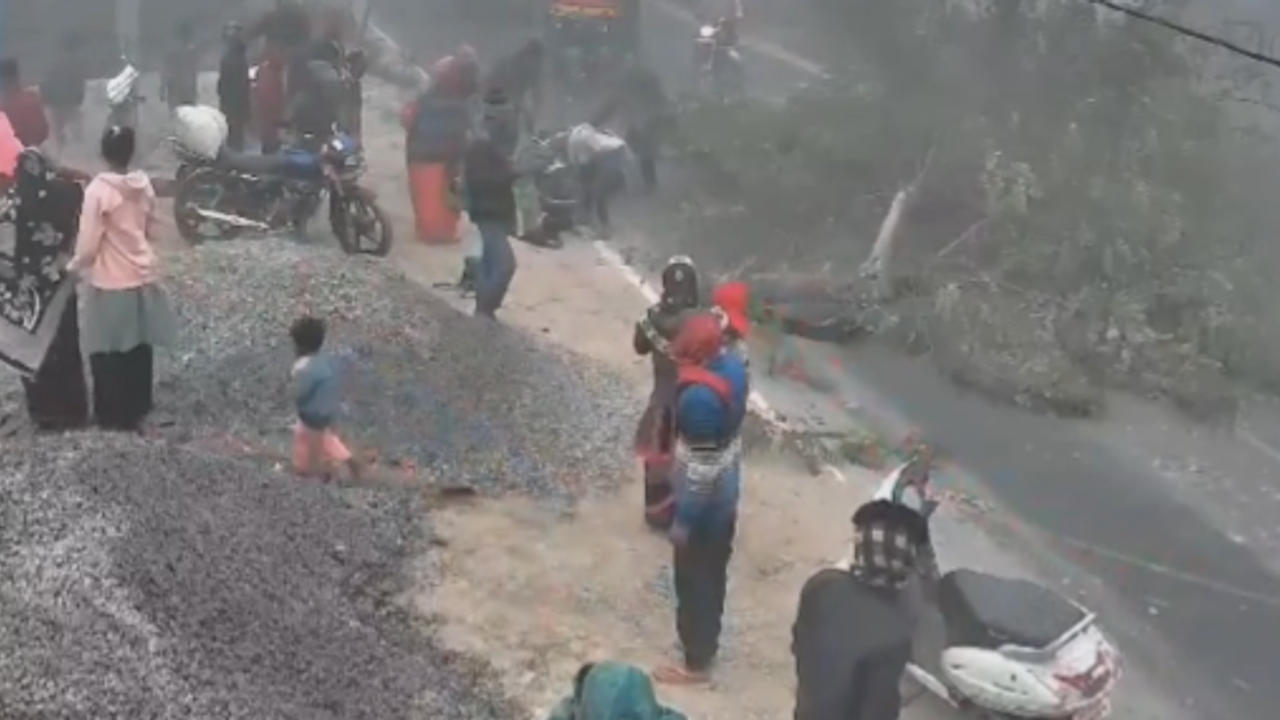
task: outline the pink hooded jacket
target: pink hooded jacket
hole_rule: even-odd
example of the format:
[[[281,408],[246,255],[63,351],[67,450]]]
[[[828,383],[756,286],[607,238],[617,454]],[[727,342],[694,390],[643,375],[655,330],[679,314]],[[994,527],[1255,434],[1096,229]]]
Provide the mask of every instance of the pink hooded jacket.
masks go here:
[[[111,172],[100,173],[90,182],[85,191],[75,252],[67,268],[74,272],[88,269],[84,278],[95,287],[106,290],[132,289],[151,283],[156,279],[156,255],[148,239],[148,226],[156,201],[156,195],[148,176],[143,171],[134,171],[124,175]]]

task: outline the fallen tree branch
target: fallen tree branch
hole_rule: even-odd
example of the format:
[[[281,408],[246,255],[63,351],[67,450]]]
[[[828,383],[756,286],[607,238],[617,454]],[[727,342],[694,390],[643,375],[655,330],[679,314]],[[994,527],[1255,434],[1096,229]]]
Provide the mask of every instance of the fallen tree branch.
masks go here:
[[[902,220],[915,199],[931,165],[936,145],[929,148],[919,172],[913,181],[897,191],[881,224],[877,236],[867,260],[861,265],[859,273],[861,277],[874,282],[874,296],[881,301],[887,301],[893,297],[893,277],[891,263]]]
[[[936,261],[944,258],[955,249],[977,235],[978,232],[986,226],[988,222],[988,218],[983,218],[970,226],[961,234],[938,252],[931,261]]]

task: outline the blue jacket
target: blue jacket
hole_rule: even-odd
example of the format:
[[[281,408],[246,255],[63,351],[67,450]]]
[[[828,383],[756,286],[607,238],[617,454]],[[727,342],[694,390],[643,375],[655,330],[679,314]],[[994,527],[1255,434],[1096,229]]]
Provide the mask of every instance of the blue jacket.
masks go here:
[[[301,358],[294,368],[293,376],[296,408],[299,419],[307,428],[321,430],[331,427],[336,417],[340,403],[340,380],[339,369],[335,360],[327,355],[320,354],[313,356]]]
[[[735,518],[740,491],[740,454],[739,433],[745,416],[749,387],[746,364],[734,353],[723,352],[704,368],[727,382],[728,402],[717,390],[706,384],[695,383],[684,386],[679,393],[676,405],[676,428],[679,441],[673,478],[676,491],[675,521],[689,530],[693,537],[714,532]]]

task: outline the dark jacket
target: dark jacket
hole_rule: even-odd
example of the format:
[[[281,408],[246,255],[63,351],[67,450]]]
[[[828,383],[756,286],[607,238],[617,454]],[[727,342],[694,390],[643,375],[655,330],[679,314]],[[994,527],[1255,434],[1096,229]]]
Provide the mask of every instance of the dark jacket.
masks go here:
[[[245,117],[249,114],[251,106],[251,85],[249,77],[249,64],[245,44],[236,42],[228,45],[221,59],[217,87],[220,106],[225,115],[236,117]]]
[[[177,48],[171,52],[166,61],[164,76],[164,87],[169,107],[194,104],[197,100],[200,57],[199,49],[192,43]]]
[[[82,56],[67,53],[58,59],[48,77],[41,86],[41,93],[46,103],[54,109],[65,109],[78,108],[83,104],[88,76],[88,68]]]
[[[516,220],[516,209],[513,186],[517,176],[509,160],[495,143],[487,140],[473,142],[467,150],[464,160],[464,181],[466,189],[466,201],[468,214],[473,222],[500,222],[509,224],[514,227]]]
[[[896,592],[867,585],[845,570],[825,569],[812,576],[802,589],[797,617],[794,625],[792,650],[795,657],[797,676],[795,720],[897,720],[901,704],[899,680],[910,657],[912,640],[909,621],[898,607]]]

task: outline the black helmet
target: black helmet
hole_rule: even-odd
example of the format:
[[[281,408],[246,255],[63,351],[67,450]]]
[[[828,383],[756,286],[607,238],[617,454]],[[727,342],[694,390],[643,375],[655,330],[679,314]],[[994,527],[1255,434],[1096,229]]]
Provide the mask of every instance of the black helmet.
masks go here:
[[[688,256],[678,255],[670,258],[663,269],[661,277],[662,285],[662,301],[664,305],[688,308],[695,307],[698,303],[698,287],[697,272],[693,262]]]

